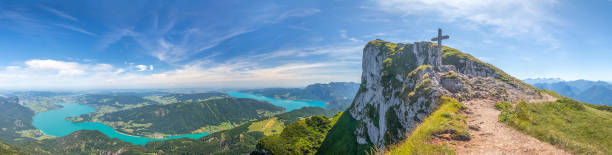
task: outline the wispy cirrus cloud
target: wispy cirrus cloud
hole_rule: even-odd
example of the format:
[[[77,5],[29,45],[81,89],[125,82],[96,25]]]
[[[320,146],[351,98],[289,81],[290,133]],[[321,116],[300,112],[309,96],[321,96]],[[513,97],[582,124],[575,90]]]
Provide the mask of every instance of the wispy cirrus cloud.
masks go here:
[[[544,0],[540,1],[522,0],[373,0],[376,5],[375,9],[399,14],[407,16],[422,15],[434,15],[439,22],[449,22],[462,23],[464,28],[477,31],[486,30],[491,30],[494,34],[509,37],[522,37],[526,36],[539,42],[549,44],[554,47],[558,47],[560,43],[554,36],[553,26],[558,25],[563,25],[561,21],[548,11],[557,4],[557,0]]]
[[[295,9],[283,12],[278,16],[275,18],[274,22],[278,22],[288,18],[295,17],[304,17],[313,15],[321,12],[321,10],[320,9],[312,8],[304,8],[302,9]]]
[[[79,21],[78,19],[73,16],[66,13],[50,7],[42,5],[40,5],[40,9],[41,8],[58,16],[59,17],[73,21]]]
[[[76,27],[68,25],[60,24],[54,24],[59,27],[60,27],[73,31],[85,34],[91,36],[95,36],[93,37],[97,36],[97,34],[90,32],[81,28]]]
[[[5,20],[11,22],[12,24],[6,27],[22,33],[38,35],[45,35],[61,33],[62,32],[54,31],[59,28],[92,36],[97,36],[97,34],[78,27],[66,24],[61,24],[54,21],[50,21],[38,18],[30,13],[26,11],[20,9],[8,8],[0,8],[0,20]],[[63,18],[73,18],[77,21],[74,17],[64,14],[66,17]],[[54,10],[54,9],[42,6],[40,7]],[[48,24],[50,23],[54,23],[56,24]]]
[[[156,12],[151,20],[150,26],[140,27],[120,28],[102,35],[98,45],[99,49],[103,50],[125,37],[133,39],[146,51],[152,56],[161,61],[172,64],[179,64],[186,63],[192,56],[216,47],[220,44],[229,39],[245,34],[256,31],[265,25],[277,23],[292,18],[296,18],[310,16],[319,13],[321,10],[314,8],[304,8],[285,10],[280,10],[276,7],[271,7],[267,10],[265,5],[263,8],[251,11],[247,10],[242,15],[244,20],[212,21],[194,21],[194,19],[206,18],[204,13],[177,17],[175,11],[177,10],[166,10]]]
[[[222,42],[226,40],[245,33],[251,32],[253,30],[245,29],[240,29],[233,31],[226,32],[217,36],[213,38],[203,37],[199,29],[191,29],[183,33],[185,33],[181,39],[174,41],[169,40],[164,38],[160,38],[156,41],[148,38],[137,37],[136,39],[143,45],[148,45],[153,47],[151,55],[160,60],[171,63],[181,61],[188,58],[188,57],[206,50],[215,47]]]

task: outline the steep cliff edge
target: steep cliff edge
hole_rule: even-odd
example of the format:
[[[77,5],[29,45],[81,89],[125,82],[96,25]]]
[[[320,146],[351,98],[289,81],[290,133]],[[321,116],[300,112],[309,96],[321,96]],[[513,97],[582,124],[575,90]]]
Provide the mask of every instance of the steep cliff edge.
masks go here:
[[[462,101],[478,99],[488,99],[498,101],[526,101],[546,99],[552,97],[531,86],[526,84],[491,65],[478,60],[453,48],[443,47],[442,53],[438,53],[436,44],[428,42],[402,43],[393,43],[380,40],[369,41],[363,51],[363,68],[361,85],[351,107],[347,110],[355,121],[355,129],[352,134],[356,137],[356,143],[363,145],[374,145],[383,149],[386,145],[395,143],[409,135],[413,129],[435,110],[439,107],[438,102],[442,97],[450,97]]]

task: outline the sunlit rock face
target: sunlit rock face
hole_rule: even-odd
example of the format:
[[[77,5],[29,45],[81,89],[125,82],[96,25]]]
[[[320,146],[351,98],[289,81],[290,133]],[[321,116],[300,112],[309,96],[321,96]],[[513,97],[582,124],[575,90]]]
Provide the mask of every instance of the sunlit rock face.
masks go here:
[[[411,44],[403,43],[392,43],[380,40],[369,41],[363,50],[361,86],[349,110],[351,116],[360,122],[359,126],[354,133],[359,144],[371,143],[381,148],[388,144],[394,143],[400,140],[437,108],[437,104],[442,96],[455,98],[461,101],[477,98],[489,98],[498,100],[511,101],[534,99],[542,98],[544,94],[533,88],[513,81],[503,80],[509,76],[490,65],[477,60],[471,56],[449,48],[444,48],[442,53],[438,52],[437,45],[429,42],[416,42]]]

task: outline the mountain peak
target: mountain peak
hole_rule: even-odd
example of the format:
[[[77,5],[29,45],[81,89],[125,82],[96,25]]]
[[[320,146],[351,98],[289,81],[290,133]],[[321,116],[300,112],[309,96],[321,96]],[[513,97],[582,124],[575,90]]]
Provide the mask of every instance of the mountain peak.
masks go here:
[[[438,102],[444,97],[454,98],[462,101],[474,99],[492,99],[506,101],[531,100],[545,98],[549,96],[496,68],[456,49],[443,46],[442,53],[437,52],[437,44],[429,42],[401,43],[393,43],[381,40],[373,40],[366,45],[363,52],[361,86],[349,111],[352,117],[360,122],[354,133],[359,144],[373,144],[381,148],[400,140],[433,111],[438,108]]]

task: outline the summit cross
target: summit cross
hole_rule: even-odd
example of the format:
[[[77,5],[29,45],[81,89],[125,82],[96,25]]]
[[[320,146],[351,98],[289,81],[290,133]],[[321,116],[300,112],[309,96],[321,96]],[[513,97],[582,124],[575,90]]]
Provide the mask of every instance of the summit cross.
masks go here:
[[[438,36],[436,38],[432,38],[431,41],[437,41],[438,43],[438,51],[441,56],[442,52],[441,54],[442,43],[442,40],[447,39],[449,39],[449,35],[446,35],[442,36],[442,30],[440,27],[438,30]]]

